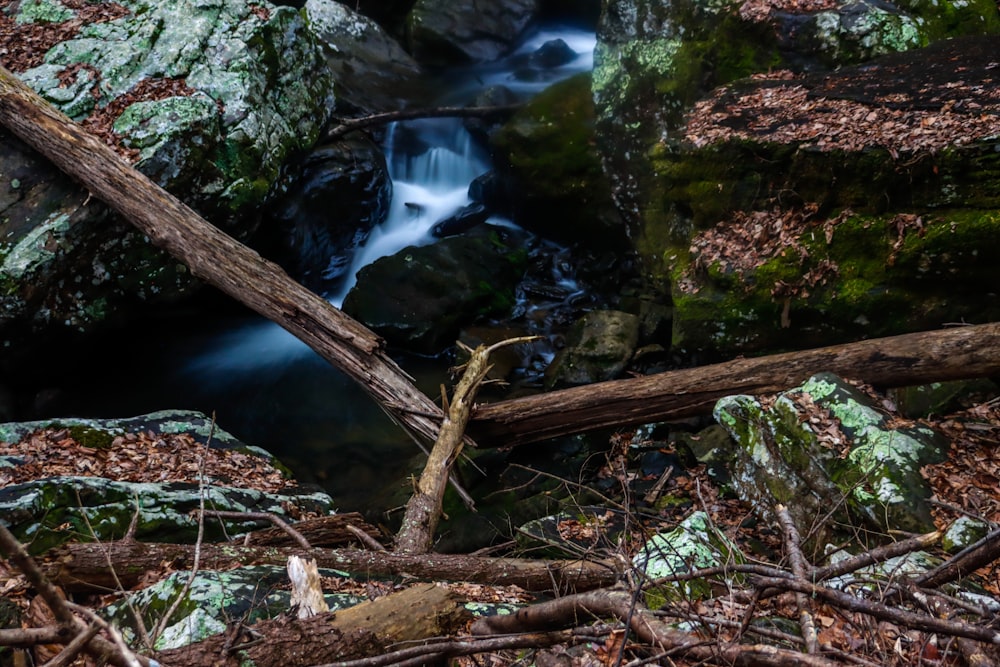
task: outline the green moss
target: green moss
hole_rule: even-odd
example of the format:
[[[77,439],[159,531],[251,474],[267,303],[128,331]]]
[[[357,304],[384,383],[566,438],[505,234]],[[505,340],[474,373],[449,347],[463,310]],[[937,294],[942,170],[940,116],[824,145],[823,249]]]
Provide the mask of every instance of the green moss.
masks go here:
[[[75,425],[69,427],[68,431],[70,435],[76,442],[85,447],[100,449],[107,449],[111,447],[116,435],[106,430],[91,427],[83,425]]]

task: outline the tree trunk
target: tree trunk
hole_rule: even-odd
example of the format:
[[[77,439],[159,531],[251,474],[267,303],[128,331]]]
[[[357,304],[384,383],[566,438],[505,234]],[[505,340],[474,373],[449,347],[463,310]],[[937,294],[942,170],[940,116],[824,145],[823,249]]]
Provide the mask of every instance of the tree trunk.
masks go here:
[[[394,420],[422,442],[434,442],[442,416],[441,410],[413,385],[408,375],[387,355],[381,338],[296,282],[280,268],[203,220],[199,215],[121,159],[112,150],[48,104],[6,69],[0,67],[0,123],[103,201],[147,235],[153,243],[184,263],[195,276],[214,286],[291,332],[315,351],[362,386]]]
[[[284,566],[289,555],[315,558],[320,568],[331,568],[373,577],[408,576],[426,580],[447,580],[500,585],[516,585],[531,591],[589,590],[613,584],[619,577],[613,565],[589,561],[537,560],[440,554],[408,555],[347,549],[264,548],[244,547],[231,544],[202,544],[199,567],[204,570],[227,569],[236,565],[269,564]],[[159,572],[165,563],[172,569],[190,569],[194,560],[195,546],[137,542],[130,540],[104,544],[86,543],[68,543],[47,553],[44,571],[53,582],[71,592],[116,589],[120,586],[128,589],[138,584],[147,572]],[[109,567],[110,561],[118,580]]]
[[[480,446],[510,446],[607,427],[622,427],[681,418],[710,412],[718,398],[735,393],[760,394],[784,390],[801,383],[816,373],[826,371],[879,386],[903,386],[1000,374],[1000,324],[994,323],[904,335],[749,359],[738,359],[724,363],[588,385],[476,407],[467,431]]]
[[[287,617],[263,621],[253,625],[254,636],[240,637],[229,633],[217,635],[191,645],[162,652],[156,657],[161,664],[177,667],[193,667],[253,664],[259,667],[302,667],[378,655],[391,645],[454,634],[468,621],[470,614],[462,608],[464,600],[447,588],[430,584],[422,584],[348,609],[302,619]]]

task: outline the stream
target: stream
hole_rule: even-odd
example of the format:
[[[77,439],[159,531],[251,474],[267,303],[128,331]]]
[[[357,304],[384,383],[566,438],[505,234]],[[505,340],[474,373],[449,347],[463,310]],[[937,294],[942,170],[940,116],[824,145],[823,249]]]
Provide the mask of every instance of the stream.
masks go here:
[[[71,350],[52,350],[26,390],[34,398],[14,418],[91,417],[123,417],[170,408],[198,410],[215,417],[219,426],[248,443],[264,447],[286,463],[300,481],[321,484],[345,510],[390,507],[392,494],[406,489],[385,488],[388,480],[402,480],[415,463],[416,447],[359,388],[284,330],[215,297],[201,308],[185,314],[153,318]],[[469,203],[469,182],[491,169],[487,152],[473,141],[459,119],[436,119],[409,122],[387,128],[384,148],[394,186],[388,219],[356,250],[341,285],[324,296],[337,306],[343,301],[361,267],[409,246],[434,242],[430,231],[435,223]],[[501,84],[523,95],[534,94],[557,80],[591,68],[595,34],[575,28],[552,26],[532,32],[514,53],[504,61],[447,72],[441,104],[464,104],[486,86]],[[514,73],[524,57],[552,39],[563,39],[578,56],[569,64],[545,71],[543,80],[520,80]],[[397,359],[423,390],[435,396],[452,360],[408,356]],[[579,289],[569,273],[551,277],[569,296]],[[508,221],[491,217],[493,224],[510,225]]]

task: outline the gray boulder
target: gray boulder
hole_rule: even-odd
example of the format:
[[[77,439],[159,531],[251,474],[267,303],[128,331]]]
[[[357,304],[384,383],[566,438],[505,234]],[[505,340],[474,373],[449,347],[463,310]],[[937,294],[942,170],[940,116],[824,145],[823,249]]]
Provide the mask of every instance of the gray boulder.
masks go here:
[[[511,50],[516,39],[538,12],[538,0],[417,0],[408,17],[406,27],[409,50],[419,62],[429,65],[444,65],[495,60]]]
[[[799,387],[779,394],[772,402],[749,396],[733,396],[720,399],[714,410],[715,419],[729,432],[735,443],[730,455],[731,487],[765,520],[774,520],[774,505],[785,504],[801,535],[813,535],[812,548],[852,536],[837,535],[836,526],[864,525],[881,535],[897,529],[921,534],[935,529],[928,502],[932,492],[920,473],[920,467],[944,460],[948,442],[928,427],[898,427],[859,390],[832,374],[819,374]]]
[[[201,504],[199,484],[184,482],[131,482],[96,476],[63,475],[10,484],[0,489],[0,520],[36,554],[71,539],[111,541],[123,537],[134,519],[136,539],[193,543],[199,531],[195,512]],[[259,460],[258,466],[283,469],[273,456],[259,448],[245,445],[200,413],[185,411],[165,411],[128,419],[63,419],[0,425],[0,441],[17,444],[40,428],[62,430],[79,445],[96,450],[114,449],[115,438],[144,431],[156,435],[189,434],[199,443],[210,443],[216,449],[237,449],[247,464]],[[240,480],[209,480],[205,487],[205,505],[213,509],[240,512],[265,512],[287,517],[298,512],[332,513],[335,505],[329,494],[292,484],[270,491],[240,487]],[[270,525],[257,520],[210,520],[205,522],[205,540],[216,540]],[[16,468],[28,462],[15,455],[0,456],[0,468]],[[122,458],[124,471],[132,470],[127,456]]]
[[[143,0],[124,0],[117,19],[73,24],[78,10],[55,2],[45,17],[32,10],[36,3],[21,3],[14,24],[66,21],[66,38],[48,50],[42,63],[17,75],[58,109],[112,141],[137,168],[242,241],[256,229],[256,210],[278,181],[281,168],[292,154],[313,144],[333,107],[332,80],[316,41],[301,15],[291,8],[224,0],[159,3]],[[152,247],[142,235],[112,218],[101,204],[5,133],[0,136],[0,240],[0,334],[6,339],[50,326],[88,329],[108,319],[128,302],[170,302],[193,289],[194,279],[175,261]]]
[[[310,29],[328,48],[324,49],[325,58],[337,84],[337,110],[346,111],[357,110],[368,113],[394,110],[405,107],[411,99],[424,97],[423,72],[419,65],[392,36],[387,33],[373,20],[334,0],[307,0],[305,7]]]

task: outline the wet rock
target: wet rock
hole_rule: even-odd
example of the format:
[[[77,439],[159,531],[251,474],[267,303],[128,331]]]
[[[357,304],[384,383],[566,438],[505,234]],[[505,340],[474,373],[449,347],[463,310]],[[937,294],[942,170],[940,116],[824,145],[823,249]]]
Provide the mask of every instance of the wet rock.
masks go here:
[[[507,106],[519,103],[523,100],[520,96],[505,86],[495,85],[487,88],[476,95],[470,106]],[[495,131],[501,127],[506,118],[498,116],[489,118],[471,118],[463,119],[463,126],[475,140],[488,147],[489,139]]]
[[[893,427],[888,417],[876,408],[871,399],[849,384],[830,374],[816,375],[800,387],[779,394],[771,405],[751,396],[732,396],[719,400],[713,414],[736,442],[731,457],[732,489],[753,507],[762,519],[773,520],[773,506],[784,503],[802,535],[813,534],[812,547],[850,537],[836,534],[836,525],[848,526],[865,525],[882,535],[896,529],[917,533],[934,531],[928,500],[932,492],[920,473],[921,466],[944,460],[947,441],[927,427]]]
[[[422,69],[397,41],[373,20],[334,0],[309,0],[304,6],[311,30],[328,48],[324,49],[324,55],[337,85],[337,108],[340,113],[355,111],[370,113],[396,110],[405,107],[412,98],[422,98]]]
[[[362,135],[354,134],[335,143],[314,148],[295,169],[298,175],[294,183],[268,209],[269,213],[265,221],[268,237],[277,238],[266,246],[280,248],[277,259],[295,278],[314,291],[322,292],[331,288],[349,267],[354,250],[366,239],[373,228],[384,221],[388,213],[392,187],[383,153],[376,144]]]
[[[406,31],[409,50],[420,63],[434,66],[495,60],[511,50],[516,39],[537,13],[537,0],[506,0],[499,2],[488,0],[417,0],[407,19]]]
[[[500,195],[493,198],[505,198],[516,222],[546,238],[599,250],[625,249],[627,241],[627,230],[611,199],[611,187],[602,169],[600,158],[593,145],[593,106],[587,74],[581,74],[549,87],[513,116],[492,138]]]
[[[563,39],[554,39],[546,42],[534,52],[512,59],[511,64],[515,78],[519,80],[532,82],[543,81],[551,78],[553,74],[552,70],[569,63],[578,56]]]
[[[484,225],[466,234],[447,238],[428,246],[409,247],[392,256],[381,258],[359,272],[357,285],[348,293],[343,305],[344,312],[366,324],[392,344],[411,351],[436,354],[454,343],[462,326],[470,324],[483,317],[509,312],[514,304],[514,289],[525,268],[527,255],[522,249],[523,235],[511,230]]]
[[[461,234],[474,228],[486,222],[490,214],[483,204],[470,204],[452,215],[434,224],[430,232],[436,239]]]
[[[258,208],[278,180],[281,168],[291,155],[314,142],[333,105],[332,79],[303,18],[292,8],[227,0],[208,4],[186,1],[165,4],[138,0],[123,0],[124,14],[110,21],[90,23],[49,50],[43,63],[17,75],[51,104],[77,121],[91,120],[114,134],[120,147],[133,153],[137,168],[242,241],[256,230]],[[0,285],[0,333],[6,341],[47,328],[91,329],[104,322],[129,304],[170,302],[186,295],[197,285],[186,270],[129,226],[112,220],[105,207],[5,133],[0,136]],[[22,3],[14,22],[49,20],[30,13],[37,3]],[[53,3],[60,11],[58,21],[84,10]]]
[[[639,337],[639,317],[619,311],[591,311],[575,323],[567,335],[565,347],[559,351],[546,372],[546,387],[581,385],[618,378],[624,371],[635,352]]]

